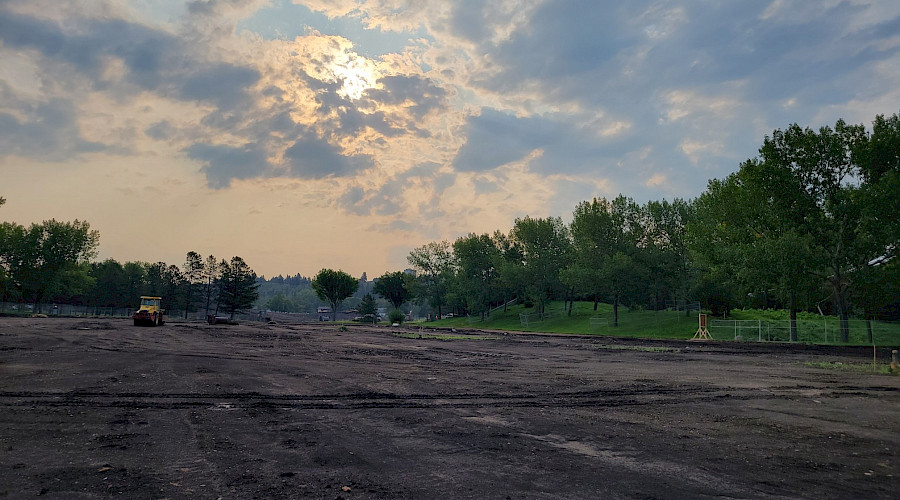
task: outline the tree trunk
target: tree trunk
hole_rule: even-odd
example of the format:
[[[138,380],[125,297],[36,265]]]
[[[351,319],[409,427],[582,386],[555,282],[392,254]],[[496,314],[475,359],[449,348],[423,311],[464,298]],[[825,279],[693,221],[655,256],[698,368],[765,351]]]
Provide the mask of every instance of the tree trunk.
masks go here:
[[[597,311],[598,307],[599,297],[597,294],[595,294],[593,304],[593,310],[596,311]]]
[[[842,343],[849,343],[849,321],[848,314],[846,308],[842,308],[840,312],[840,321],[841,339]]]
[[[618,326],[618,304],[619,306],[618,296],[614,296],[613,306],[614,318],[614,322],[613,326],[616,327]]]

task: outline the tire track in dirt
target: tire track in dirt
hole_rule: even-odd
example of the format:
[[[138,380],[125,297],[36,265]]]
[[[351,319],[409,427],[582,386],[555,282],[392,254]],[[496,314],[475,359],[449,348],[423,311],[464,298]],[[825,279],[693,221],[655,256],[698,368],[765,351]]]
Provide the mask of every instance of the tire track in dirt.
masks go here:
[[[705,388],[654,388],[648,389],[590,391],[552,394],[526,394],[516,395],[493,393],[471,394],[414,394],[406,395],[375,393],[308,395],[273,395],[254,393],[220,394],[200,393],[120,393],[76,392],[59,393],[49,392],[0,392],[0,406],[62,407],[66,406],[169,409],[206,408],[225,410],[237,408],[310,409],[335,410],[417,408],[466,408],[492,406],[519,407],[608,407],[677,404],[723,400],[750,400],[792,398],[792,394],[762,393],[755,391],[727,391]]]

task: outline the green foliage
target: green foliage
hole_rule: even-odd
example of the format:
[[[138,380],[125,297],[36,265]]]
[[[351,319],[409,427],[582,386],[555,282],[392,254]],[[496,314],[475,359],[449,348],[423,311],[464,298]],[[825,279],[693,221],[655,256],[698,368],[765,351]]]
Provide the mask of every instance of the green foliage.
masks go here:
[[[713,316],[721,317],[727,314],[729,310],[734,306],[733,290],[723,279],[717,279],[715,275],[711,274],[706,274],[698,280],[693,290],[694,296],[698,298],[701,304],[705,309],[710,311]]]
[[[568,230],[559,217],[549,217],[545,219],[527,217],[517,219],[509,237],[520,246],[522,255],[521,280],[525,288],[525,292],[536,299],[539,312],[543,311],[548,300],[561,295],[563,288],[560,272],[568,266],[572,248]]]
[[[357,309],[359,314],[364,318],[364,322],[370,316],[373,324],[377,323],[378,319],[378,311],[376,302],[372,295],[367,293],[362,299]]]
[[[848,341],[847,323],[854,294],[871,309],[881,301],[873,288],[883,270],[872,270],[873,262],[887,262],[896,252],[899,240],[895,210],[880,208],[896,206],[900,191],[891,184],[900,163],[900,120],[895,116],[890,119],[877,118],[873,135],[868,135],[862,125],[848,125],[840,119],[833,128],[823,127],[816,131],[795,124],[766,137],[758,158],[747,160],[736,173],[721,181],[713,180],[698,201],[699,218],[693,227],[694,247],[708,275],[730,278],[721,284],[736,293],[770,292],[793,312],[822,301],[822,285],[826,285],[842,322],[842,341]]]
[[[202,278],[201,298],[205,305],[205,315],[208,316],[212,305],[217,299],[218,291],[217,282],[220,275],[220,269],[218,261],[214,255],[210,255],[204,260]]]
[[[27,228],[17,224],[5,222],[0,224],[0,268],[3,272],[8,294],[10,287],[18,298],[37,303],[40,312],[40,305],[48,299],[58,296],[70,296],[82,294],[93,284],[86,265],[95,254],[99,239],[99,232],[90,230],[90,226],[86,221],[60,222],[52,219],[38,224],[33,224]]]
[[[447,296],[452,278],[453,255],[450,244],[446,241],[432,242],[412,250],[407,258],[408,263],[418,272],[416,278],[412,283],[412,294],[420,299],[427,301],[428,305],[436,311],[439,318],[442,314],[442,309],[447,303]]]
[[[388,314],[388,319],[391,324],[398,323],[398,324],[403,322],[405,318],[404,314],[398,309],[392,309]]]
[[[378,278],[374,286],[373,291],[387,300],[397,309],[410,297],[410,284],[411,277],[399,271],[395,272],[386,273]]]
[[[339,304],[345,299],[351,296],[357,289],[359,285],[358,281],[350,275],[340,270],[336,271],[329,269],[321,269],[312,281],[312,286],[318,297],[323,300],[329,303],[332,311],[332,320],[336,320],[337,309]]]
[[[478,235],[471,233],[465,237],[461,237],[454,242],[453,247],[457,274],[454,283],[456,293],[463,305],[463,309],[472,314],[484,314],[489,310],[491,301],[495,298],[495,285],[500,273],[495,265],[500,255],[499,251],[488,234]]]
[[[194,302],[203,283],[204,273],[204,265],[202,257],[199,253],[190,250],[186,255],[186,259],[183,265],[183,282],[184,290],[182,294],[183,298],[184,318],[187,319],[189,310],[192,310],[195,306]]]
[[[257,276],[241,257],[235,256],[228,263],[224,259],[219,263],[218,302],[224,311],[229,313],[232,321],[236,312],[251,307],[258,297],[258,291]]]
[[[169,265],[164,262],[158,262],[147,266],[147,286],[146,291],[149,295],[162,296],[162,308],[171,309],[182,303],[185,281],[184,277],[179,267],[174,265]],[[220,265],[227,265],[224,261]]]

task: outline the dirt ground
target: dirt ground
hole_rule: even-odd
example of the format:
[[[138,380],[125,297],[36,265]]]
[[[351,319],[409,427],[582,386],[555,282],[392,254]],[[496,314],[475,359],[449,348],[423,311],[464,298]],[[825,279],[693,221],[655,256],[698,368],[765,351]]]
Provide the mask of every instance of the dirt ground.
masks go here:
[[[353,327],[343,333],[334,325],[217,325],[171,323],[159,328],[133,327],[129,320],[35,319],[0,318],[0,498],[399,498],[898,498],[900,487],[900,377],[807,367],[803,361],[870,362],[872,350],[722,343],[699,343],[513,334],[480,336],[470,340],[405,339],[391,332],[420,333],[417,328]]]

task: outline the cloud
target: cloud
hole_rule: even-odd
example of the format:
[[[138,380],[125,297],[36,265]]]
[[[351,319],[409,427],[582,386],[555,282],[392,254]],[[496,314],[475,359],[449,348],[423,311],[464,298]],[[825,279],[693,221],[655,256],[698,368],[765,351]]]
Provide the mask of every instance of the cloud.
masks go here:
[[[90,0],[69,4],[38,0],[0,2],[0,82],[0,131],[4,154],[59,160],[83,153],[185,155],[213,189],[228,189],[234,179],[298,180],[330,207],[337,204],[353,214],[388,217],[443,214],[453,217],[500,205],[504,214],[519,212],[531,202],[508,192],[508,169],[546,185],[527,192],[545,208],[594,190],[617,189],[643,200],[670,193],[696,195],[708,177],[725,175],[756,151],[763,135],[791,123],[828,124],[844,113],[856,115],[895,102],[900,8],[889,2],[723,2],[703,5],[680,1],[613,4],[585,0],[418,2],[403,0],[296,0],[318,14],[266,0],[199,0],[165,10],[170,16],[147,16],[154,9]],[[270,15],[299,12],[297,35],[269,37],[245,29]],[[408,35],[407,45],[388,55],[353,44],[389,31],[392,44]],[[445,195],[470,203],[445,202]]]
[[[284,156],[291,176],[302,178],[317,179],[327,177],[348,177],[372,166],[372,157],[367,155],[357,155],[345,156],[340,149],[319,138],[311,137],[302,137],[284,151]]]
[[[224,63],[217,63],[204,68],[184,78],[178,90],[179,96],[186,100],[210,101],[221,107],[229,107],[245,98],[245,92],[248,87],[256,83],[260,77],[260,73],[255,69]]]
[[[542,148],[556,139],[557,129],[550,127],[547,121],[538,117],[530,118],[520,118],[492,109],[485,108],[479,115],[471,116],[464,131],[467,140],[458,152],[453,162],[453,167],[460,171],[478,171],[492,169],[522,159],[533,150]]]
[[[379,88],[371,89],[365,92],[366,97],[382,105],[399,106],[408,110],[414,118],[420,120],[432,112],[447,109],[446,90],[436,85],[431,80],[420,75],[391,75],[378,79]]]
[[[390,216],[398,214],[404,207],[404,201],[402,197],[402,187],[398,179],[387,183],[376,189],[367,190],[360,186],[352,186],[340,196],[339,203],[350,213],[361,216],[376,215]]]
[[[32,107],[20,107],[13,113],[0,111],[0,158],[13,155],[43,159],[53,161],[64,161],[72,156],[82,153],[101,151],[109,147],[105,144],[84,140],[77,126],[77,112],[70,103],[63,100],[51,100],[50,102],[39,104]]]
[[[233,147],[224,145],[204,144],[195,144],[187,148],[186,152],[189,157],[202,163],[201,171],[206,175],[208,186],[215,189],[226,188],[230,186],[233,179],[249,179],[267,174],[270,170],[264,150],[255,144],[248,144],[241,147]]]

